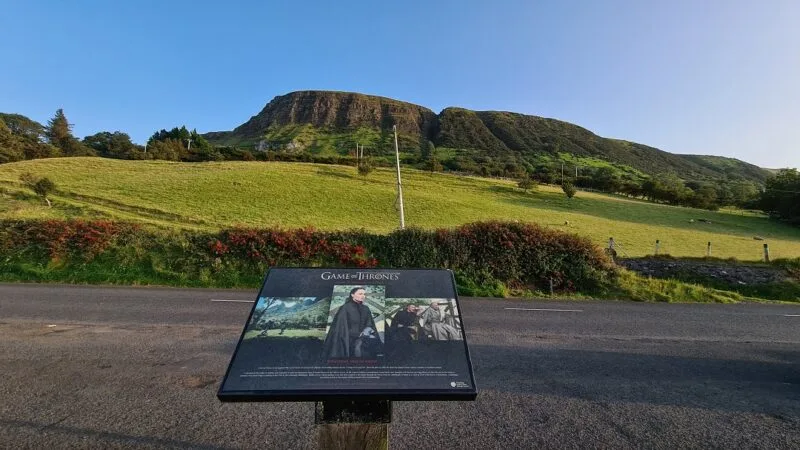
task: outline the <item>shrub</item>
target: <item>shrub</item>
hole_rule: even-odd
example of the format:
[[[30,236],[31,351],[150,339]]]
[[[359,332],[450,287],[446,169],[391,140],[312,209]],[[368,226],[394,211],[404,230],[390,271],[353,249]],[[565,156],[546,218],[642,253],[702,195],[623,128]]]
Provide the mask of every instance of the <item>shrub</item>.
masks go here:
[[[56,189],[56,185],[48,178],[45,177],[40,179],[35,183],[33,187],[33,191],[39,196],[43,198],[48,204],[50,207],[50,202],[47,196],[51,193]]]
[[[536,186],[535,185],[534,181],[530,178],[526,177],[521,179],[518,182],[518,187],[522,189],[527,192],[529,190]]]
[[[358,171],[359,175],[364,176],[365,176],[372,172],[374,167],[373,163],[368,159],[364,159],[359,163],[358,167]]]
[[[564,182],[562,185],[562,189],[565,194],[569,199],[573,198],[576,193],[576,190],[574,186],[571,182]]]
[[[134,234],[140,229],[138,225],[101,220],[95,221],[71,220],[67,221],[57,220],[45,221],[6,221],[0,222],[7,232],[0,236],[0,249],[22,252],[26,253],[33,257],[45,257],[51,260],[74,260],[80,262],[88,262],[116,244],[120,236]]]
[[[56,184],[46,177],[40,178],[26,171],[25,173],[21,174],[19,178],[22,183],[28,188],[34,191],[35,194],[43,199],[51,207],[51,203],[48,198],[49,194],[56,190]]]

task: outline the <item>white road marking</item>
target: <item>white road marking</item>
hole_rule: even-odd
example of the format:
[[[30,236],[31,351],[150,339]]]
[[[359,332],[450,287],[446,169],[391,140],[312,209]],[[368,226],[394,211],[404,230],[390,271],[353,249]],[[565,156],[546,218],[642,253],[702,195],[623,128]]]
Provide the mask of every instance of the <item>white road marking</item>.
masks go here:
[[[786,314],[788,315],[784,315],[784,317],[800,317],[800,314],[796,315],[790,315]]]
[[[209,301],[214,302],[231,302],[248,303],[252,303],[255,301],[251,300],[246,300],[226,299],[212,299]]]
[[[512,310],[533,311],[538,311],[559,312],[583,312],[583,310],[561,309],[549,309],[529,308],[503,308],[506,310]]]

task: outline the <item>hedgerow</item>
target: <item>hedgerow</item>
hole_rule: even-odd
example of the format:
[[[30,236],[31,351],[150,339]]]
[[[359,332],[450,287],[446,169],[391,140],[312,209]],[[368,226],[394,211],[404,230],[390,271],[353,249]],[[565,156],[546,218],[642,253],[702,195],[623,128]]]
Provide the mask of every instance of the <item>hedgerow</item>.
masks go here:
[[[613,264],[588,239],[531,224],[511,222],[477,222],[450,229],[426,230],[412,228],[381,235],[360,230],[340,231],[322,231],[311,228],[283,229],[231,228],[214,233],[149,229],[123,222],[70,220],[64,221],[0,221],[0,267],[18,274],[20,267],[39,266],[61,274],[49,273],[47,278],[73,282],[148,283],[229,287],[252,285],[270,267],[446,268],[454,271],[464,292],[473,295],[505,295],[509,290],[547,291],[552,283],[553,289],[563,292],[589,292],[609,283],[616,274]],[[29,271],[27,277],[35,279],[42,271]],[[140,275],[143,280],[131,280]]]

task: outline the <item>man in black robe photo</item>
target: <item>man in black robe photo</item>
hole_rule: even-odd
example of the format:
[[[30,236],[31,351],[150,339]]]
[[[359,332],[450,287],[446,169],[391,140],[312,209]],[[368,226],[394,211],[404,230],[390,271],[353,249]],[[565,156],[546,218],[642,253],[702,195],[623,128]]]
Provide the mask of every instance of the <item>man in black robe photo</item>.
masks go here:
[[[324,343],[324,354],[326,358],[350,358],[375,357],[380,350],[381,344],[372,314],[368,306],[363,303],[366,297],[366,290],[362,287],[355,287],[350,292],[347,299],[334,316],[330,329]]]
[[[409,342],[416,339],[416,326],[418,323],[417,307],[413,304],[407,304],[401,311],[397,312],[391,322],[390,329],[390,340],[393,342]]]

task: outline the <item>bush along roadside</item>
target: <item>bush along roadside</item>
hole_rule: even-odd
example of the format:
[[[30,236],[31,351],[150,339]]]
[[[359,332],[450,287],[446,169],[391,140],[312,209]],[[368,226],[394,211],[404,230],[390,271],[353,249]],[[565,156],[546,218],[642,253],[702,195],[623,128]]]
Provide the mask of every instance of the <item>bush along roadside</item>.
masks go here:
[[[615,266],[588,239],[531,224],[500,222],[478,222],[451,229],[428,230],[414,229],[399,230],[386,235],[374,234],[359,230],[329,232],[312,229],[270,229],[236,228],[213,233],[151,229],[128,223],[107,221],[51,220],[47,221],[0,221],[0,280],[82,283],[144,284],[203,287],[254,287],[258,285],[268,267],[444,268],[454,270],[462,295],[505,296],[511,293],[549,292],[551,283],[555,292],[592,294],[613,284],[617,274]]]

